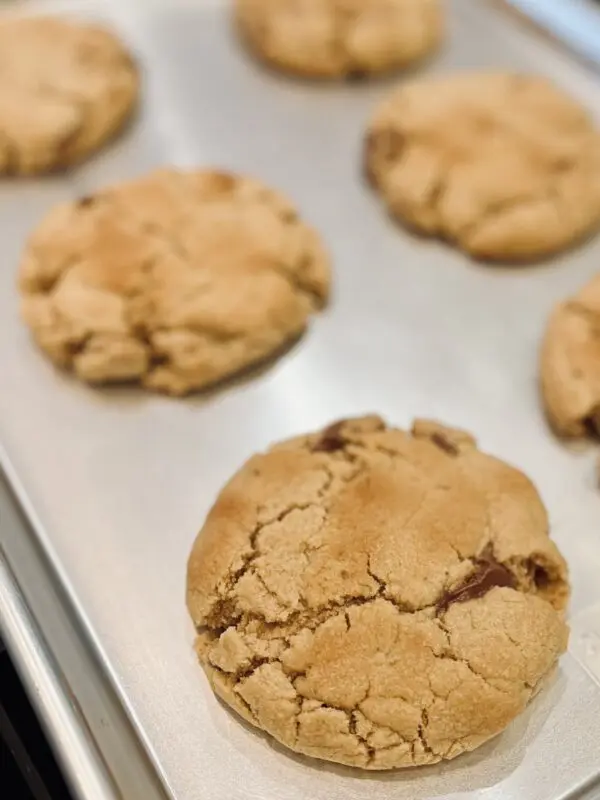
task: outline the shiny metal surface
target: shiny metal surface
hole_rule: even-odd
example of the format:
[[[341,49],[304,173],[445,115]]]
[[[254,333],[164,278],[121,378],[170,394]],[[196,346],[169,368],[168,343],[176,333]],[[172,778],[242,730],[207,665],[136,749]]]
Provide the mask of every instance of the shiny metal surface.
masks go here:
[[[78,778],[71,781],[72,797],[82,800],[96,797],[98,785],[104,785],[106,771],[118,788],[118,797],[130,800],[166,800],[155,771],[98,659],[82,633],[80,624],[44,556],[26,519],[20,510],[0,470],[0,548],[8,568],[0,571],[0,629],[10,613],[13,635],[5,642],[14,662],[19,664],[22,678],[29,691],[30,700],[43,720],[47,736],[59,758],[65,774],[77,774]],[[69,744],[73,738],[81,740],[81,746],[73,748]],[[30,655],[43,653],[41,660]],[[72,706],[73,713],[64,712]]]
[[[303,84],[267,74],[246,58],[230,35],[226,10],[221,3],[177,0],[168,3],[116,0],[110,3],[62,2],[59,7],[110,19],[132,43],[146,69],[146,101],[140,118],[125,138],[69,178],[0,184],[3,257],[0,269],[0,422],[1,462],[66,591],[168,790],[176,800],[258,798],[265,800],[423,800],[431,797],[548,800],[570,797],[600,776],[600,680],[592,650],[600,613],[600,503],[593,448],[569,449],[551,437],[540,411],[536,385],[537,347],[549,308],[600,268],[600,240],[544,265],[528,268],[492,268],[475,264],[441,244],[413,238],[389,221],[361,178],[359,164],[362,129],[373,105],[389,88],[390,82],[335,87]],[[276,439],[322,425],[333,418],[373,410],[404,426],[416,415],[429,415],[474,431],[483,447],[524,469],[535,480],[550,510],[554,535],[571,564],[573,642],[554,682],[506,733],[474,753],[447,765],[390,775],[361,777],[351,770],[295,759],[237,721],[214,699],[191,651],[193,632],[183,604],[185,562],[193,537],[220,486],[247,456]],[[93,391],[54,371],[32,345],[18,318],[14,273],[25,235],[51,204],[163,163],[219,165],[255,173],[288,193],[329,242],[336,264],[334,301],[293,351],[260,375],[199,398],[182,401],[144,395],[132,389]],[[450,44],[430,69],[501,66],[546,72],[589,105],[600,118],[599,79],[485,3],[452,0]]]
[[[61,676],[60,671],[48,651],[43,637],[30,612],[1,549],[0,550],[0,631],[29,695],[44,700],[36,703],[36,709],[53,742],[66,778],[75,796],[92,800],[118,800],[119,794],[75,703],[69,700],[69,691]]]
[[[600,6],[596,0],[504,0],[519,10],[526,16],[573,49],[577,53],[596,65],[600,68]]]

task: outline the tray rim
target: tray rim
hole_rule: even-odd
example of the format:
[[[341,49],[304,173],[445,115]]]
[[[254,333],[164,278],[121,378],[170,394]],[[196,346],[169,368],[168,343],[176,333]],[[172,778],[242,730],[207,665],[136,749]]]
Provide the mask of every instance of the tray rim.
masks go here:
[[[1,462],[7,455],[0,450],[0,630],[5,645],[22,681],[29,698],[60,765],[75,800],[120,800],[131,797],[131,786],[144,785],[144,800],[166,800],[164,786],[129,716],[115,685],[111,680],[75,602],[60,579],[46,547],[34,531],[15,483],[11,483]],[[115,757],[116,751],[126,754],[126,771]]]

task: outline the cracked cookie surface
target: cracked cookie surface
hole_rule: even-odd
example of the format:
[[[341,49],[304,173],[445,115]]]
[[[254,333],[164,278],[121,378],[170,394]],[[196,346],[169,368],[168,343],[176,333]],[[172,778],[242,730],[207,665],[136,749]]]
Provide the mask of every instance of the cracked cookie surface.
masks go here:
[[[0,174],[35,174],[66,167],[79,161],[98,148],[122,127],[136,103],[138,92],[138,75],[131,58],[116,36],[99,26],[73,22],[55,18],[23,18],[0,21]]]
[[[471,435],[429,421],[416,421],[410,433],[388,427],[376,416],[338,422],[320,433],[297,437],[250,459],[222,490],[194,544],[188,563],[187,605],[197,631],[196,652],[216,694],[246,719],[298,753],[368,769],[385,769],[434,763],[473,749],[501,731],[523,709],[542,684],[567,644],[568,630],[562,616],[569,592],[565,562],[549,537],[547,514],[533,485],[522,473],[479,451]]]
[[[581,106],[544,78],[498,73],[463,73],[412,81],[391,94],[376,111],[368,130],[364,156],[367,175],[394,216],[421,233],[446,239],[477,258],[518,262],[537,259],[568,247],[600,227],[600,134],[589,115]]]
[[[238,28],[250,48],[261,58],[281,70],[311,77],[336,77],[359,76],[403,67],[427,55],[437,47],[443,35],[443,14],[440,0],[236,0],[235,11]]]
[[[38,344],[57,365],[72,371],[89,384],[138,380],[144,387],[179,396],[202,388],[276,354],[284,345],[303,333],[308,318],[327,298],[330,278],[328,257],[316,232],[302,222],[288,200],[257,181],[222,172],[162,170],[53,209],[31,235],[20,268],[22,313]]]
[[[543,397],[549,420],[559,434],[570,437],[581,437],[592,432],[600,436],[600,274],[585,285],[577,294],[556,306],[549,318],[541,351],[541,384]]]

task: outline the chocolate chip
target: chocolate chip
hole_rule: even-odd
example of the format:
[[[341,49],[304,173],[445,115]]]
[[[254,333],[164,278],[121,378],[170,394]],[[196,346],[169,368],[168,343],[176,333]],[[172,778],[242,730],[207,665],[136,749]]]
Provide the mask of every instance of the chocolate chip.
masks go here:
[[[368,144],[372,151],[372,155],[376,155],[381,158],[389,161],[394,160],[400,155],[406,144],[406,138],[401,132],[391,129],[384,129],[374,133],[369,137]]]
[[[397,159],[400,155],[405,146],[406,139],[404,135],[398,131],[391,129],[382,129],[384,130],[374,131],[369,134],[366,140],[365,151],[365,170],[368,180],[374,183],[376,182],[375,163],[379,164],[382,162],[391,162]]]
[[[94,195],[87,195],[80,197],[77,201],[77,206],[81,208],[89,207],[89,206],[93,205],[96,199]]]
[[[341,429],[346,420],[341,420],[326,428],[323,432],[320,438],[313,447],[313,452],[334,452],[343,449],[345,445],[345,441],[341,434]]]
[[[359,82],[364,80],[368,75],[368,70],[356,67],[350,70],[346,75],[346,79],[350,82]]]
[[[484,596],[494,587],[507,587],[514,588],[516,584],[515,578],[508,569],[494,558],[491,548],[487,547],[479,558],[474,561],[475,571],[468,577],[455,589],[445,592],[437,603],[438,612],[445,612],[451,604],[464,602]]]
[[[597,407],[592,410],[590,414],[583,419],[583,423],[586,435],[596,439],[600,436],[600,408]]]
[[[438,432],[434,432],[431,437],[431,441],[447,453],[453,456],[457,456],[460,452],[458,447],[455,444]]]

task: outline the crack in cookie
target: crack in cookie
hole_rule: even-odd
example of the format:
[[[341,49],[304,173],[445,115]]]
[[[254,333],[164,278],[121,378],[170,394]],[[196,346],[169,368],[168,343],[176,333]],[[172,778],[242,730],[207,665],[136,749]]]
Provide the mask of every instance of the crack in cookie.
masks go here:
[[[547,516],[533,485],[520,472],[481,452],[470,434],[418,419],[409,433],[386,426],[378,416],[336,422],[321,432],[293,439],[249,460],[221,492],[192,549],[188,565],[187,603],[197,629],[196,652],[215,692],[245,718],[297,752],[372,770],[432,763],[474,748],[501,731],[526,705],[565,649],[568,633],[562,614],[568,595],[567,566],[549,536]]]
[[[367,131],[364,152],[364,165],[368,178],[395,217],[423,234],[445,238],[476,258],[527,262],[567,248],[600,228],[600,133],[590,115],[577,103],[544,78],[497,73],[472,73],[413,80],[396,91],[377,108]]]

